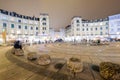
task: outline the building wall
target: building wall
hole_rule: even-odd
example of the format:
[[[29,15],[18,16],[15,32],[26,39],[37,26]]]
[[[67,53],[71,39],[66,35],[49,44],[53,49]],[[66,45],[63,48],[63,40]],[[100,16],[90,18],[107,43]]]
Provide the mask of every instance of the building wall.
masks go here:
[[[108,33],[109,35],[108,31],[109,29],[108,18],[96,20],[90,20],[92,21],[86,20],[84,20],[80,17],[73,17],[71,21],[71,27],[70,27],[65,30],[66,32],[66,38],[69,38],[69,40],[74,41],[75,40],[79,41],[83,39],[88,39],[88,40],[98,37],[102,38],[103,37],[108,37]]]
[[[120,14],[115,15],[109,16],[109,33],[111,38],[120,38]]]
[[[42,14],[41,13],[39,18],[34,17],[24,16],[22,14],[22,18],[15,16],[13,15],[17,14],[15,15],[20,15],[16,13],[12,15],[9,13],[14,13],[12,12],[8,12],[7,10],[8,14],[3,13],[2,11],[5,11],[3,10],[1,11],[0,9],[0,38],[2,38],[2,30],[5,29],[7,34],[7,40],[16,39],[21,39],[19,38],[23,39],[25,38],[30,39],[30,37],[35,37],[33,38],[38,37],[39,37],[39,40],[41,35],[42,37],[45,36],[41,34],[43,34],[43,31],[45,35],[49,35],[49,15]],[[46,18],[46,21],[45,21],[41,19]],[[43,25],[43,23],[46,23],[46,25]],[[25,18],[23,17],[27,17],[27,19]],[[45,27],[45,29],[42,28]],[[38,19],[40,20],[35,20]]]

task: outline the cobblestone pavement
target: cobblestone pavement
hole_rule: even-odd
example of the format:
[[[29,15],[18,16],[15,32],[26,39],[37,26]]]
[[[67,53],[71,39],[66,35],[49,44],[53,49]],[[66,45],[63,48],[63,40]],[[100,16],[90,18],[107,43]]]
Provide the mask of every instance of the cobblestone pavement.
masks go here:
[[[119,64],[120,64],[120,43],[111,43],[108,45],[104,45],[94,46],[77,44],[63,43],[56,43],[52,44],[46,44],[29,46],[25,46],[24,50],[25,54],[25,56],[21,57],[16,56],[10,53],[12,47],[8,46],[9,47],[1,47],[0,45],[0,80],[104,80],[100,77],[99,72],[98,72],[92,69],[92,68],[95,64],[96,66],[99,65],[100,62],[105,61],[113,62]],[[81,73],[77,73],[77,76],[73,78],[69,71],[66,67],[66,59],[70,57],[75,57],[80,58],[84,65],[84,69]],[[26,58],[26,54],[29,52],[36,52],[39,56],[42,54],[47,54],[51,56],[52,60],[51,64],[46,66],[42,66],[38,65],[33,62],[29,61]],[[55,66],[58,63],[64,64],[63,65],[60,69],[56,69]]]

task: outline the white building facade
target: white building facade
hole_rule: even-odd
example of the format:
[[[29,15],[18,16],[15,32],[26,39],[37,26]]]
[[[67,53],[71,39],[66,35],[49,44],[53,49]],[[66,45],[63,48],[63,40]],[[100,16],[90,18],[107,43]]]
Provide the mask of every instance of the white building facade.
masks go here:
[[[120,14],[116,14],[116,15],[109,16],[109,35],[111,38],[115,38],[120,39]]]
[[[67,26],[65,32],[66,30],[66,40],[71,41],[75,41],[73,40],[80,41],[84,39],[89,40],[93,40],[95,38],[101,38],[108,37],[109,32],[108,34],[109,28],[108,18],[96,20],[83,20],[81,17],[77,16],[79,17],[75,16],[77,17],[73,17],[71,21],[71,25]]]
[[[2,33],[4,29],[6,32],[6,39],[7,41],[11,40],[15,39],[14,40],[18,39],[22,39],[26,40],[25,39],[29,40],[30,39],[34,39],[32,40],[37,39],[42,40],[49,39],[49,15],[47,14],[40,14],[40,17],[38,18],[34,16],[33,17],[27,16],[22,15],[15,12],[11,12],[7,11],[1,9],[0,12],[0,39],[2,39]]]

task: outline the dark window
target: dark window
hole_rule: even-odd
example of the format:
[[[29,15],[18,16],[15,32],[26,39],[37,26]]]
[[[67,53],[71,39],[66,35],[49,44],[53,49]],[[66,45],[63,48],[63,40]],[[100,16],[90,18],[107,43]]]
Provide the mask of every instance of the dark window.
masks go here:
[[[118,28],[117,31],[120,31],[120,28]]]
[[[38,27],[36,27],[36,30],[38,30]]]
[[[14,24],[11,24],[11,28],[14,28]]]
[[[91,32],[93,29],[94,28],[91,28]]]
[[[41,32],[44,34],[46,32]]]
[[[109,33],[106,32],[105,34],[107,35]]]
[[[41,28],[44,30],[46,30],[46,27]]]
[[[108,22],[106,22],[106,25],[108,25]]]
[[[25,26],[25,29],[27,29],[27,26]]]
[[[97,28],[94,29],[97,30]]]
[[[78,23],[77,26],[80,26]]]
[[[33,30],[33,27],[31,27],[31,30]]]
[[[36,32],[36,35],[38,35],[38,32]]]
[[[75,30],[80,31],[80,29],[78,28]]]
[[[86,31],[88,31],[88,28],[86,28]]]
[[[44,25],[46,25],[46,23],[41,23]]]
[[[46,27],[44,27],[44,30],[46,30]]]
[[[44,21],[46,21],[46,18],[43,18]]]
[[[79,23],[81,21],[78,20],[75,22]]]
[[[81,30],[84,31],[84,28]]]
[[[102,27],[100,27],[100,30],[102,30]]]
[[[108,27],[105,28],[108,29]]]
[[[19,25],[18,28],[21,29],[21,25]]]
[[[88,24],[85,25],[88,26]]]
[[[103,35],[103,32],[100,32],[100,35]]]
[[[19,23],[21,23],[21,20],[18,20]]]
[[[3,27],[7,27],[7,24],[5,23],[3,23]]]

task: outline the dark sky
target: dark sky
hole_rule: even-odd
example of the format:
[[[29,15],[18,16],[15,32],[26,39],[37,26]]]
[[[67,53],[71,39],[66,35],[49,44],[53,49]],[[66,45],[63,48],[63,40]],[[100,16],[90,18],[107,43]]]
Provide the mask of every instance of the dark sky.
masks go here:
[[[48,13],[50,17],[50,27],[52,27],[56,29],[59,29],[60,27],[64,27],[68,25],[69,23],[70,25],[71,19],[74,16],[81,16],[85,19],[93,19],[104,18],[110,15],[116,14],[120,13],[120,0],[0,0],[0,8],[6,10],[10,11],[14,11],[20,14],[31,16],[35,15],[36,16],[38,17],[40,13]]]

